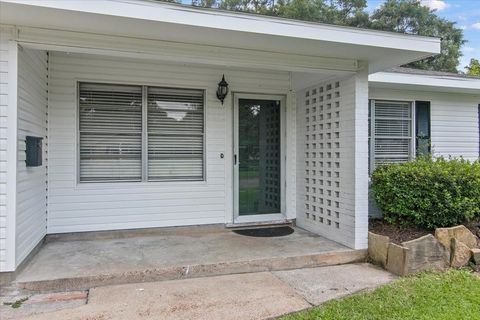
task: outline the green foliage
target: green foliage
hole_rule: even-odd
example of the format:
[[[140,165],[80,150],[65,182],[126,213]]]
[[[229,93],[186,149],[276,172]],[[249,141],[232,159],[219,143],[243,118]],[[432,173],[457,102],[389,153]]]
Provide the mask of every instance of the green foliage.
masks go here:
[[[469,75],[476,76],[480,76],[480,61],[477,59],[472,58],[470,61],[470,62],[469,66],[466,66],[468,76]]]
[[[351,296],[341,300],[330,301],[323,305],[279,318],[283,320],[382,320],[393,319],[398,320],[409,319],[424,319],[446,320],[459,319],[480,319],[480,277],[463,270],[450,270],[444,273],[425,273],[400,279],[391,284],[371,292],[365,292]]]
[[[20,299],[13,302],[5,302],[2,304],[9,306],[11,306],[13,308],[20,308],[24,302],[28,300],[30,298],[26,297],[21,299]]]
[[[287,18],[332,24],[360,27],[365,27],[369,26],[368,15],[365,10],[367,5],[366,0],[333,0],[329,1],[321,0],[279,0],[276,6],[276,15]]]
[[[411,63],[405,66],[420,69],[450,72],[457,72],[457,68],[461,54],[460,48],[465,42],[463,35],[463,31],[455,26],[455,23],[439,17],[434,12],[416,0],[387,0],[379,9],[375,10],[371,18],[371,28],[381,30],[397,32],[423,36],[429,36],[441,38],[441,53],[437,56]]]
[[[396,223],[406,226],[416,226],[431,229],[456,225],[480,216],[480,162],[471,163],[462,159],[447,160],[442,158],[434,159],[424,157],[408,163],[384,165],[377,168],[372,175],[372,188],[376,203],[383,212],[385,220],[390,223]]]

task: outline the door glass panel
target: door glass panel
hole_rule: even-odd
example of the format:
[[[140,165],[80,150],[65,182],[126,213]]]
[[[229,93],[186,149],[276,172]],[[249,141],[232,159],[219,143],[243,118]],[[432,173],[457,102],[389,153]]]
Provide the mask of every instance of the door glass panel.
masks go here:
[[[273,100],[239,99],[239,122],[238,126],[239,148],[239,215],[252,215],[259,214],[280,213],[280,200],[281,189],[280,185],[281,175],[280,142],[280,101]]]

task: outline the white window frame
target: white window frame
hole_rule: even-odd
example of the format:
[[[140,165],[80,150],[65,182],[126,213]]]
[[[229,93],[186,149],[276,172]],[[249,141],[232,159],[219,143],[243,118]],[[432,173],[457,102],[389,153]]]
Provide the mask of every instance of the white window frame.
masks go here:
[[[162,84],[126,82],[105,81],[90,79],[75,79],[76,97],[75,96],[76,117],[75,121],[76,129],[76,144],[75,148],[76,156],[76,175],[77,185],[105,184],[120,185],[135,184],[133,185],[144,184],[157,184],[165,182],[176,183],[186,183],[190,182],[197,183],[206,183],[207,179],[207,159],[206,155],[207,151],[206,137],[207,133],[206,127],[207,121],[207,96],[208,92],[206,87],[183,86],[174,86]],[[80,97],[80,83],[92,83],[118,85],[142,86],[142,143],[141,141],[142,155],[141,164],[142,178],[138,181],[107,180],[89,181],[81,181],[80,176],[80,105],[79,101]],[[157,87],[169,89],[183,89],[198,90],[203,92],[203,138],[202,177],[189,179],[161,179],[148,180],[148,129],[147,125],[148,119],[148,103],[147,99],[148,93],[147,87]]]
[[[409,139],[411,140],[408,161],[410,161],[416,158],[416,141],[415,137],[416,127],[416,114],[415,101],[410,100],[388,99],[369,99],[369,111],[370,115],[369,120],[369,129],[370,134],[368,138],[370,142],[369,147],[369,171],[371,175],[375,169],[375,137],[376,139],[375,130],[375,101],[386,101],[408,103],[410,104],[411,112],[411,116],[410,120],[411,130]]]

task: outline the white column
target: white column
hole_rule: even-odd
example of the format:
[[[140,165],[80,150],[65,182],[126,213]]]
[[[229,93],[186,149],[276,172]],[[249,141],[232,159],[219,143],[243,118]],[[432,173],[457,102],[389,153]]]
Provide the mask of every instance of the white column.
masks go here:
[[[363,249],[368,247],[368,156],[369,152],[368,147],[368,74],[367,68],[355,75],[355,172],[355,204],[354,208],[355,216],[355,226],[354,249]]]
[[[334,79],[297,92],[297,225],[310,231],[355,249],[363,249],[367,247],[368,231],[368,75],[366,70],[346,78]]]

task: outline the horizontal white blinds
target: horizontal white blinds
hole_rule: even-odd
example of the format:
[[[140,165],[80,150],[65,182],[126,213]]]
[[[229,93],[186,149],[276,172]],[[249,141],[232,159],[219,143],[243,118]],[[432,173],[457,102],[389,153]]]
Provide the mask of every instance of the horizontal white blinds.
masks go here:
[[[374,132],[374,165],[382,164],[386,163],[403,162],[410,160],[411,156],[411,145],[413,141],[412,136],[412,106],[410,102],[390,101],[380,101],[376,100],[373,105],[374,111],[374,127],[372,131]]]
[[[204,90],[177,89],[153,87],[148,87],[147,91],[148,111],[147,121],[148,125],[148,180],[172,179],[191,180],[203,180],[204,142]]]
[[[204,90],[199,90],[93,83],[79,83],[80,182],[111,181],[176,180],[203,180],[204,173]]]
[[[142,177],[142,86],[100,84],[96,83],[80,83],[79,88],[79,116],[80,146],[80,181],[85,182],[92,181],[139,181]]]

